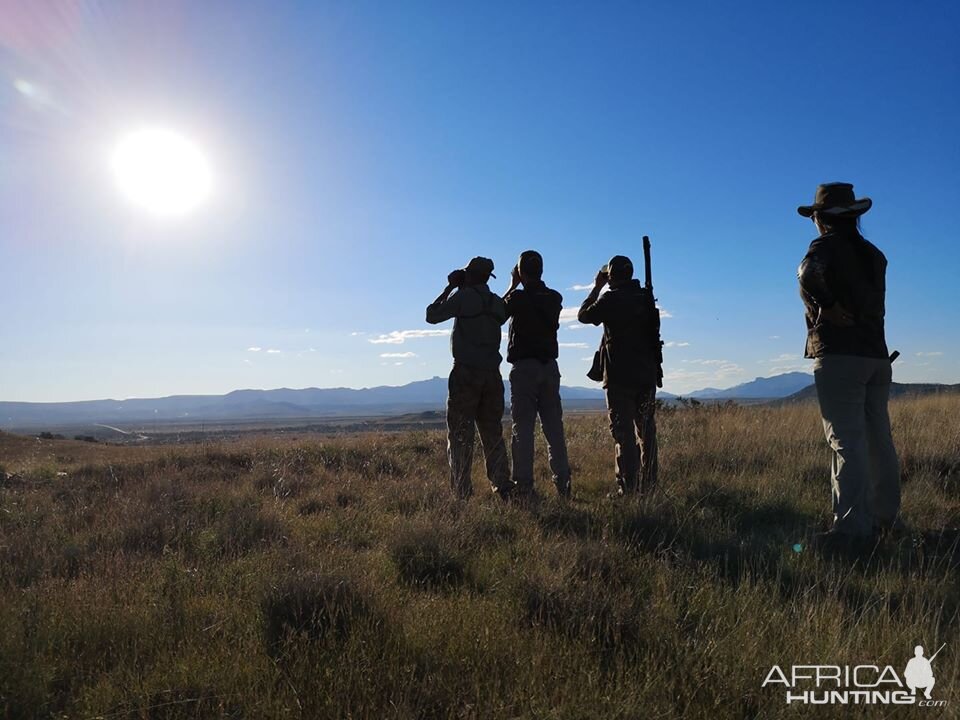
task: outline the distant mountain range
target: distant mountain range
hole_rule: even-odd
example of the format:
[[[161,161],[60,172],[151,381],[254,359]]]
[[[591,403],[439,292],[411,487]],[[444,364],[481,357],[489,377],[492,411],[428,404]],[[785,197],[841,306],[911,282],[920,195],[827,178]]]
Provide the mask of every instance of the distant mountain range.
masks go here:
[[[447,378],[435,377],[401,386],[384,386],[360,389],[340,388],[318,389],[237,390],[224,395],[183,395],[149,399],[105,400],[54,403],[0,402],[0,427],[9,430],[103,424],[130,428],[155,423],[187,423],[354,417],[393,416],[441,409],[446,404]],[[779,400],[785,402],[799,402],[816,397],[813,376],[807,373],[793,372],[767,378],[761,378],[726,389],[707,388],[684,395],[700,401],[742,400],[746,401]],[[604,394],[601,388],[561,386],[561,395],[567,410],[604,408]],[[892,395],[960,392],[960,385],[906,384],[892,385]],[[668,402],[676,400],[676,395],[658,390],[657,397]]]
[[[447,378],[434,377],[400,386],[384,386],[360,389],[340,388],[275,389],[271,390],[237,390],[224,395],[183,395],[149,399],[105,400],[54,403],[0,402],[0,428],[30,428],[34,427],[103,424],[130,426],[151,423],[317,418],[396,415],[444,408],[447,395]],[[560,394],[570,409],[603,407],[603,389],[562,386]]]
[[[811,385],[815,381],[812,374],[800,372],[791,372],[767,378],[759,377],[752,381],[726,389],[707,388],[689,393],[685,397],[701,400],[706,399],[774,399],[787,397]]]

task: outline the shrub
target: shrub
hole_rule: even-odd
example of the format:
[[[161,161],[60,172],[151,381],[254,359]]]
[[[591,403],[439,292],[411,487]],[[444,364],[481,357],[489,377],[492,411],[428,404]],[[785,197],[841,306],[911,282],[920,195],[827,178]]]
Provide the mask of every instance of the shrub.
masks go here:
[[[329,639],[340,641],[346,640],[360,621],[380,624],[380,619],[363,594],[349,578],[318,572],[288,577],[269,590],[261,604],[264,637],[268,650],[275,655],[289,639],[299,637],[314,641]]]
[[[274,515],[262,512],[256,505],[241,502],[228,509],[220,516],[216,525],[218,551],[226,555],[238,555],[246,553],[260,546],[280,542],[284,536],[284,527],[282,521]]]
[[[401,581],[411,585],[435,589],[448,589],[461,585],[465,578],[465,562],[456,550],[451,535],[442,534],[430,529],[416,529],[403,532],[394,542],[390,550],[391,557],[398,570]]]

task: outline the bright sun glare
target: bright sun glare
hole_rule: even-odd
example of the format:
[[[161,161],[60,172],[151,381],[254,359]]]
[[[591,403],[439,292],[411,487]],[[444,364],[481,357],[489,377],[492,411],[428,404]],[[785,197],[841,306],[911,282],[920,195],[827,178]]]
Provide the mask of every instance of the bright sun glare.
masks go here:
[[[135,204],[153,214],[165,216],[182,215],[196,208],[209,196],[212,184],[212,175],[208,162],[199,148],[178,133],[162,128],[143,128],[123,136],[113,152],[112,167],[117,184],[124,195]]]

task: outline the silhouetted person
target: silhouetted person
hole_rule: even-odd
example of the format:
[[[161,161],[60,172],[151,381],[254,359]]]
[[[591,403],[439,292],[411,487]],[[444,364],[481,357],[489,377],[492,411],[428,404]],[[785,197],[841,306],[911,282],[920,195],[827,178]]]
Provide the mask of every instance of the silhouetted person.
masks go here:
[[[554,483],[560,496],[570,497],[571,477],[563,428],[557,334],[562,303],[561,294],[547,287],[542,280],[543,262],[541,255],[534,250],[522,252],[512,272],[511,284],[504,297],[507,316],[510,320],[507,361],[513,365],[509,376],[511,398],[513,479],[517,493],[525,495],[533,493],[534,451],[534,427],[538,414],[548,447],[549,461]]]
[[[603,384],[605,390],[612,434],[615,441],[618,491],[620,495],[636,493],[650,489],[656,484],[658,468],[655,414],[655,395],[660,372],[660,316],[651,292],[633,278],[633,265],[628,257],[616,256],[597,274],[593,288],[579,309],[578,318],[581,323],[597,325],[602,323],[604,328],[601,349]],[[601,296],[600,291],[609,282],[610,290]]]
[[[512,490],[508,457],[502,434],[502,420],[504,412],[504,388],[499,369],[502,358],[499,351],[501,340],[501,327],[506,320],[505,302],[488,288],[487,282],[493,274],[494,265],[491,259],[475,256],[464,269],[449,273],[447,287],[426,310],[426,322],[436,324],[454,318],[451,343],[454,365],[449,377],[447,406],[448,450],[452,487],[459,497],[466,498],[472,494],[471,471],[475,433],[474,425],[479,432],[485,457],[487,474],[493,490],[505,499]]]
[[[883,253],[861,235],[858,218],[872,207],[870,198],[855,199],[852,184],[832,183],[818,186],[813,205],[798,207],[799,214],[812,219],[820,235],[810,245],[797,273],[806,313],[807,337],[805,357],[814,359],[815,382],[826,439],[833,451],[832,470],[833,526],[826,539],[868,538],[876,531],[899,526],[900,495],[899,464],[891,433],[887,404],[892,376],[891,363],[884,333],[886,260]]]
[[[915,657],[909,660],[904,672],[904,678],[909,689],[916,695],[917,688],[924,690],[924,695],[927,700],[931,699],[931,692],[935,684],[935,681],[930,660],[924,657],[924,650],[922,646],[916,646],[915,651]]]

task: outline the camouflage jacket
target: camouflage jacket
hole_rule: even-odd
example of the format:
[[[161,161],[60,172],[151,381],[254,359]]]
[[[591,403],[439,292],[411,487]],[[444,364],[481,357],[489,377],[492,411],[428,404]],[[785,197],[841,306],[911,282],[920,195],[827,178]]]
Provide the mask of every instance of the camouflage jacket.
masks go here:
[[[478,368],[497,369],[503,359],[499,351],[501,340],[501,326],[507,321],[504,301],[490,290],[486,283],[480,285],[466,286],[458,290],[444,301],[433,303],[426,308],[426,321],[431,324],[437,324],[453,318],[454,324],[451,339],[451,348],[455,364]]]

